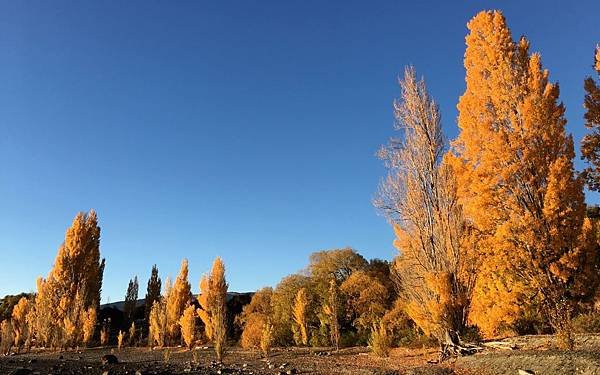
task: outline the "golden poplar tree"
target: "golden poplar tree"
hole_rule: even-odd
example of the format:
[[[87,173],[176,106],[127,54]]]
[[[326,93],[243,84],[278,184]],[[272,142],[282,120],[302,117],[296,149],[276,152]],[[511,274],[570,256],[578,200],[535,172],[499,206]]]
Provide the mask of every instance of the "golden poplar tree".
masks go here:
[[[600,191],[600,83],[598,83],[591,77],[587,77],[584,82],[584,87],[585,91],[584,106],[586,112],[584,116],[585,120],[585,126],[592,132],[584,137],[582,141],[581,148],[582,157],[588,162],[589,166],[584,172],[586,176],[587,182],[591,190]],[[594,68],[600,77],[600,46],[597,46],[595,53],[595,63]]]
[[[219,256],[214,261],[210,273],[202,277],[200,284],[200,292],[198,299],[200,306],[196,312],[205,325],[205,333],[208,339],[213,342],[218,361],[221,361],[226,347],[227,330],[226,317],[226,306],[228,285],[225,278],[225,267],[223,262]]]
[[[151,348],[154,344],[162,348],[165,344],[165,338],[167,329],[166,308],[163,298],[154,302],[149,315],[149,327],[148,344]]]
[[[339,310],[339,298],[338,294],[339,288],[334,278],[330,279],[330,286],[329,288],[327,302],[323,306],[323,311],[327,318],[329,324],[330,336],[331,343],[335,346],[336,350],[339,350],[340,338]]]
[[[27,321],[27,317],[29,313],[29,309],[30,305],[28,299],[24,297],[21,297],[18,303],[14,306],[12,314],[12,323],[14,334],[14,344],[18,351],[22,347],[25,341],[29,339],[29,326]]]
[[[188,349],[191,349],[195,339],[195,322],[196,316],[195,309],[193,305],[189,305],[185,310],[179,321],[182,337]]]
[[[97,320],[97,312],[95,307],[91,307],[84,312],[84,316],[82,324],[83,335],[83,339],[82,341],[84,345],[87,345],[93,337],[95,331]]]
[[[300,288],[297,293],[292,307],[292,312],[294,323],[292,329],[294,332],[294,336],[297,345],[308,345],[308,337],[307,314],[308,302],[307,290],[304,288]]]
[[[198,296],[198,301],[201,307],[197,309],[197,314],[200,318],[204,325],[205,336],[208,340],[212,340],[213,336],[213,331],[211,322],[210,318],[211,304],[214,299],[211,297],[211,293],[209,285],[209,275],[205,275],[201,278],[199,286],[200,292]]]
[[[532,299],[540,304],[549,322],[567,347],[572,345],[568,327],[574,303],[588,296],[597,281],[593,271],[595,247],[590,223],[584,220],[583,181],[576,176],[573,166],[574,151],[572,138],[565,131],[564,107],[559,102],[559,85],[548,82],[548,71],[542,68],[540,56],[529,52],[529,42],[523,37],[515,44],[503,15],[497,11],[480,12],[468,23],[467,49],[465,54],[466,88],[458,103],[460,134],[454,145],[455,158],[453,164],[458,176],[460,201],[467,217],[474,227],[474,240],[483,260],[476,283],[471,318],[487,335],[494,335],[503,323],[512,323]]]
[[[433,335],[442,345],[458,345],[454,334],[462,332],[466,326],[466,318],[470,303],[471,292],[475,278],[476,265],[470,248],[467,244],[467,225],[464,219],[462,208],[457,201],[457,186],[454,171],[445,159],[447,144],[442,131],[441,116],[437,104],[429,95],[424,80],[417,80],[414,69],[410,67],[405,70],[404,79],[400,82],[401,98],[394,103],[397,130],[402,131],[402,139],[392,139],[387,147],[382,148],[380,155],[389,171],[387,178],[382,181],[375,204],[392,223],[397,238],[394,243],[400,253],[393,265],[396,274],[400,280],[400,297],[405,303],[407,313],[426,334]],[[347,289],[357,310],[361,312],[362,325],[367,329],[372,328],[384,315],[386,311],[376,311],[378,304],[366,303],[369,299],[384,298],[386,288],[380,284],[378,292],[366,293],[359,288],[344,285],[341,290]],[[354,284],[365,284],[365,288],[373,289],[379,284],[368,280],[369,275],[356,273],[347,280],[355,279]],[[375,335],[382,333],[377,328]]]
[[[185,258],[181,264],[179,273],[173,284],[172,288],[166,297],[167,329],[169,340],[176,340],[179,336],[179,320],[191,299],[191,286],[188,280],[188,262]]]
[[[77,214],[71,226],[67,229],[64,242],[59,248],[54,265],[47,278],[38,280],[38,291],[32,308],[31,319],[32,332],[36,337],[38,343],[45,346],[62,347],[79,344],[83,338],[81,331],[81,319],[86,311],[95,311],[99,305],[104,261],[100,259],[99,243],[100,239],[100,230],[95,211],[91,210],[88,214],[81,213]]]

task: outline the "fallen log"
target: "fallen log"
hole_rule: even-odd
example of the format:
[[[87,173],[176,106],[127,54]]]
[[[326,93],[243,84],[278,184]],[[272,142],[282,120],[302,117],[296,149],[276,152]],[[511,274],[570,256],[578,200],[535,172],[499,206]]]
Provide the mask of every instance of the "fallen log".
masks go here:
[[[482,346],[487,347],[494,349],[507,350],[514,350],[518,349],[518,346],[514,343],[503,341],[490,341],[492,342],[488,342],[482,343]]]

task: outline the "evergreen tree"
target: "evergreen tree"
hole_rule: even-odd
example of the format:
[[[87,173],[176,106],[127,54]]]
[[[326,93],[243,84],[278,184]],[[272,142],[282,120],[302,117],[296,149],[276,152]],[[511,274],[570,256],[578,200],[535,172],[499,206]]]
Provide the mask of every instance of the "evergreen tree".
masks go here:
[[[149,320],[150,312],[155,301],[159,301],[161,294],[162,283],[160,278],[158,274],[158,269],[155,263],[152,268],[151,275],[148,281],[147,286],[147,292],[145,296],[145,321],[149,326]]]
[[[129,321],[133,320],[134,313],[137,306],[138,295],[138,291],[139,287],[137,276],[135,276],[134,279],[130,280],[125,298],[124,311],[125,316]]]

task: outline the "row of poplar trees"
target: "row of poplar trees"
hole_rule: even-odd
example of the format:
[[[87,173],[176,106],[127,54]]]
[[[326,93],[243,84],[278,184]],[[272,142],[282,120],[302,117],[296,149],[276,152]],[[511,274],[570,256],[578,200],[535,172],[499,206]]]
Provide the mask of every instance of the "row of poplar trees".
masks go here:
[[[403,134],[402,139],[394,139],[379,153],[389,170],[388,177],[382,181],[375,203],[391,222],[396,234],[395,245],[401,253],[393,265],[401,280],[400,294],[407,313],[423,331],[436,337],[441,343],[457,344],[454,333],[463,333],[468,325],[475,325],[487,338],[502,334],[526,315],[540,315],[555,332],[562,346],[572,348],[574,344],[571,327],[572,317],[594,298],[599,280],[599,249],[596,224],[587,218],[583,191],[586,180],[594,190],[600,189],[600,89],[591,77],[585,81],[586,126],[594,131],[583,140],[582,154],[590,161],[590,168],[579,174],[574,168],[574,141],[566,131],[565,107],[559,100],[559,85],[549,81],[549,71],[543,68],[539,53],[530,53],[530,43],[524,36],[515,41],[500,11],[486,11],[478,14],[469,22],[465,56],[466,88],[458,103],[458,137],[449,143],[442,132],[440,109],[429,95],[423,80],[417,80],[414,69],[408,68],[401,83],[401,98],[394,104],[397,127]],[[596,50],[595,70],[600,74],[600,50]]]
[[[202,277],[200,283],[200,293],[197,299],[200,307],[196,308],[192,300],[191,286],[188,280],[188,262],[184,259],[177,277],[173,284],[167,279],[163,295],[154,300],[149,311],[147,303],[148,323],[149,327],[148,346],[156,345],[161,346],[183,343],[190,349],[200,337],[197,330],[196,317],[200,318],[204,327],[204,337],[213,343],[218,360],[221,360],[226,348],[227,335],[226,310],[226,302],[228,286],[225,277],[225,267],[223,262],[218,256],[214,261],[210,273]],[[158,279],[158,291],[160,294],[160,279]]]
[[[13,345],[19,350],[23,347],[71,348],[89,344],[98,330],[97,321],[105,260],[100,258],[100,228],[95,210],[88,213],[80,213],[75,217],[71,226],[67,229],[64,243],[60,246],[53,267],[46,278],[39,278],[37,282],[37,293],[30,298],[22,297],[14,307],[11,318],[2,322],[0,327],[2,352],[8,353]],[[220,258],[216,258],[210,273],[201,278],[198,300],[200,307],[196,310],[188,280],[188,261],[183,259],[178,276],[172,284],[168,278],[161,296],[161,280],[158,275],[158,268],[154,266],[148,284],[148,293],[146,297],[146,321],[149,327],[148,344],[160,346],[184,342],[190,348],[200,338],[196,317],[203,321],[205,337],[213,342],[219,361],[225,351],[226,337],[226,299],[228,286],[225,279],[225,266]],[[126,302],[127,318],[131,320],[137,299],[137,277],[130,282]],[[108,332],[105,325],[101,331],[101,342],[106,341]],[[130,331],[131,336],[136,334],[135,324]],[[120,332],[120,343],[124,335]],[[134,337],[129,338],[133,343]]]

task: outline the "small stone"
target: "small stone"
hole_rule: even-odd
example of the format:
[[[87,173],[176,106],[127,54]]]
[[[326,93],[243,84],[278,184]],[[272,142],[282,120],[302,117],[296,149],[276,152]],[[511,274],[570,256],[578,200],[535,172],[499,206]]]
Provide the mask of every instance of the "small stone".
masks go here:
[[[519,369],[518,371],[518,375],[535,375],[534,371],[528,370]]]
[[[289,368],[286,372],[287,375],[297,374],[297,370],[294,368],[290,369]]]
[[[119,362],[117,357],[115,355],[111,354],[106,354],[108,355],[104,355],[101,360],[103,365],[111,364],[115,364]]]

